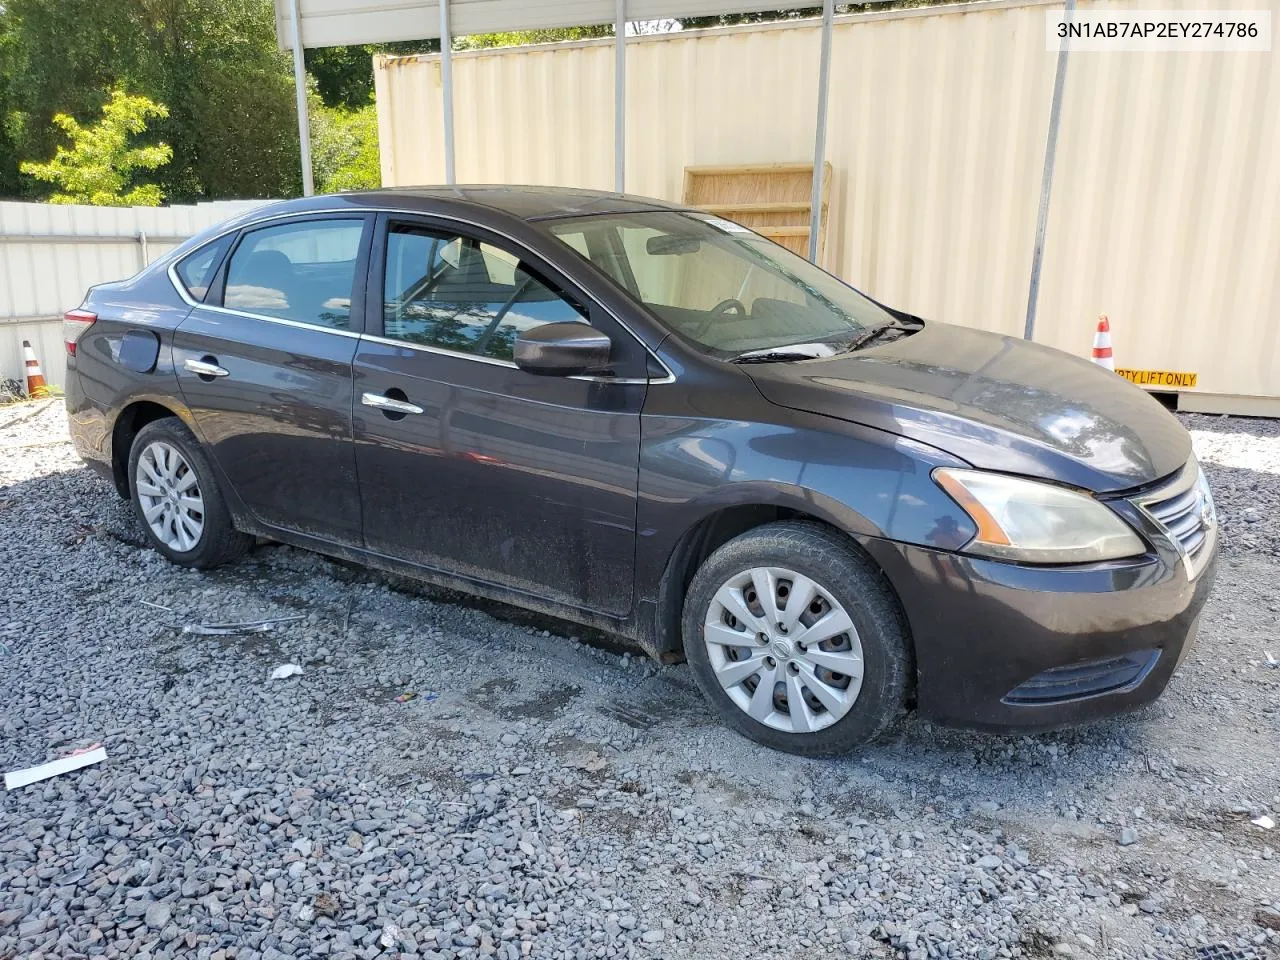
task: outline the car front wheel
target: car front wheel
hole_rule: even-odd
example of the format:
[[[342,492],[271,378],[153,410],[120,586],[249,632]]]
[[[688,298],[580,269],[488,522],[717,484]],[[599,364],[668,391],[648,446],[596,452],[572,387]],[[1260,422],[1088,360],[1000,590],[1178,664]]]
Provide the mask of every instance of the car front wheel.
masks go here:
[[[194,568],[209,568],[232,560],[246,552],[252,544],[252,538],[235,530],[210,464],[194,437],[181,422],[172,417],[149,423],[138,433],[130,450],[129,469],[131,495],[135,510],[147,537],[154,547],[175,563]]]
[[[719,547],[696,573],[686,597],[683,626],[685,653],[701,689],[727,724],[752,739],[773,748],[804,755],[834,755],[847,752],[875,737],[902,710],[911,669],[903,618],[895,596],[879,570],[838,533],[816,523],[786,521],[754,529]]]

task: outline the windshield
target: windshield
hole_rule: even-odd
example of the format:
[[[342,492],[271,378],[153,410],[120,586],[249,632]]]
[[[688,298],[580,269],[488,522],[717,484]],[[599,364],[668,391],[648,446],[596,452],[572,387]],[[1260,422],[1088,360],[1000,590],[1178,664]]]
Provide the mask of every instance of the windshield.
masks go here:
[[[893,314],[796,254],[732,222],[695,212],[658,211],[610,216],[596,216],[559,220],[549,225],[552,232],[620,284],[682,338],[721,358],[793,346],[815,356],[845,350],[864,330],[896,322]]]

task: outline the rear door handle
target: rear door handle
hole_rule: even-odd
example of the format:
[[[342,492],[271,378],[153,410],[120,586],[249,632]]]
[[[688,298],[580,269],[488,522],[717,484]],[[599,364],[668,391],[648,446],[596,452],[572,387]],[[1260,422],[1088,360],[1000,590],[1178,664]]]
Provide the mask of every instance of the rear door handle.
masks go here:
[[[229,375],[229,371],[216,363],[209,360],[197,360],[188,357],[184,362],[184,367],[187,371],[197,374],[198,376],[214,378],[225,377]]]
[[[410,402],[374,393],[367,392],[362,394],[361,404],[390,413],[403,415],[408,414],[420,414],[424,413],[424,408]]]

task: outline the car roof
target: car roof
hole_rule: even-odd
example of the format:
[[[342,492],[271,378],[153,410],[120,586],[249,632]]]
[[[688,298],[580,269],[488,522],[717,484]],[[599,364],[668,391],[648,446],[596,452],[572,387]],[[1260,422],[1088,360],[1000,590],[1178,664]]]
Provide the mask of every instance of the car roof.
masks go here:
[[[452,206],[467,205],[488,209],[529,221],[593,215],[688,209],[683,206],[652,198],[595,190],[545,186],[515,185],[461,185],[445,186],[396,187],[287,201],[272,206],[272,213],[301,212],[331,205],[339,197],[343,203],[370,209],[417,210],[427,213],[441,203]]]

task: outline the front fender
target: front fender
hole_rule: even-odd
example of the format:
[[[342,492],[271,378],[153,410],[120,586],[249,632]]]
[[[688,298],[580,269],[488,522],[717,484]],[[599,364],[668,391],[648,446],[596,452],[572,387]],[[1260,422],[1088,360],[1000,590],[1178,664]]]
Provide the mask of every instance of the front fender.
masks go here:
[[[802,415],[785,424],[678,418],[645,418],[640,461],[637,568],[639,595],[654,598],[664,569],[683,537],[720,511],[745,506],[771,507],[813,517],[859,538],[879,538],[949,550],[957,549],[977,532],[969,517],[931,480],[931,471],[937,466],[966,466],[963,461],[928,445],[883,431],[815,415]]]

